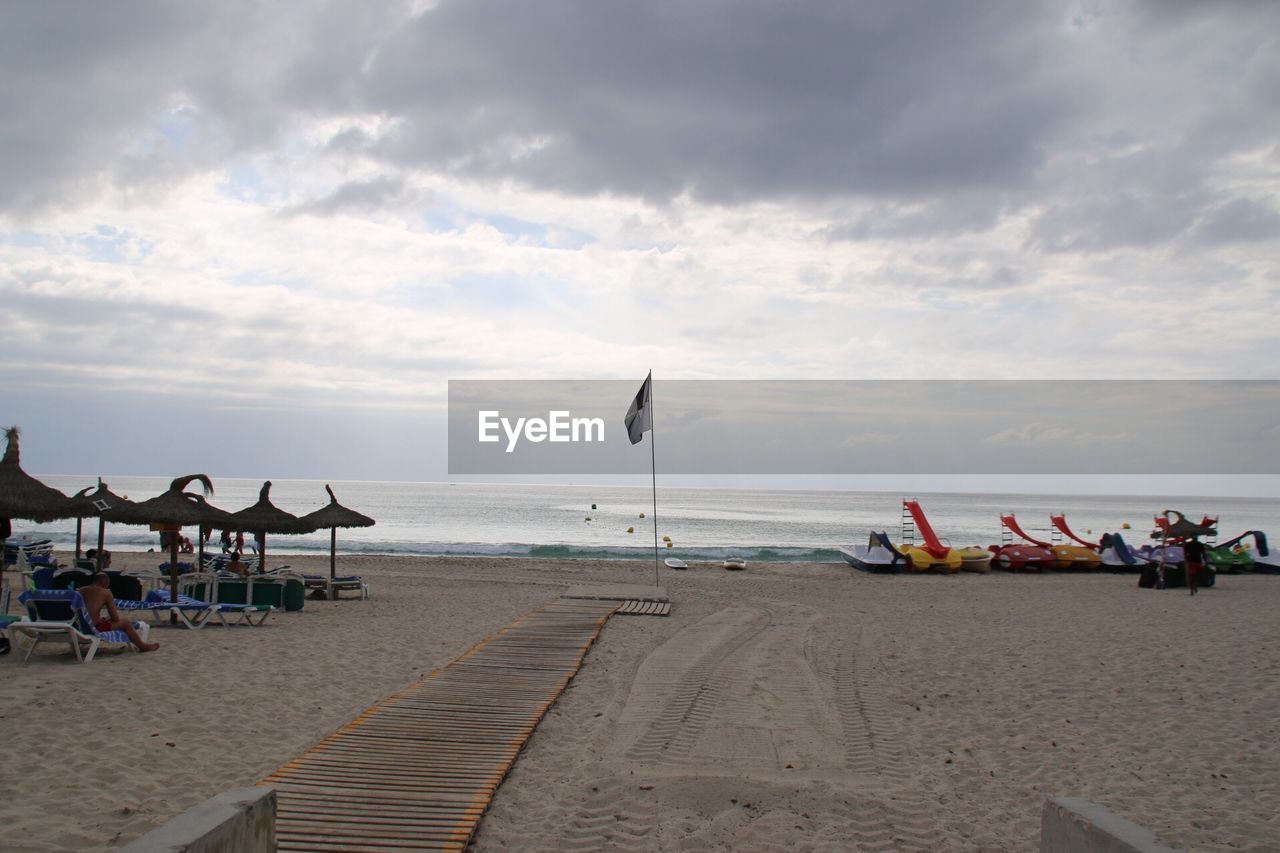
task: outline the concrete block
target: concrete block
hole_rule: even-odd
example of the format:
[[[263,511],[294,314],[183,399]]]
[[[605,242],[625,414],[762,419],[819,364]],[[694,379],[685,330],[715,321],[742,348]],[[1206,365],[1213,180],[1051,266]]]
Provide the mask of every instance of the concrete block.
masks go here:
[[[1077,798],[1048,797],[1043,807],[1040,849],[1041,853],[1177,853],[1173,849],[1159,843],[1152,832],[1085,799]]]
[[[274,787],[231,788],[173,818],[120,850],[126,853],[274,853],[276,849],[275,829],[276,809],[276,795]]]

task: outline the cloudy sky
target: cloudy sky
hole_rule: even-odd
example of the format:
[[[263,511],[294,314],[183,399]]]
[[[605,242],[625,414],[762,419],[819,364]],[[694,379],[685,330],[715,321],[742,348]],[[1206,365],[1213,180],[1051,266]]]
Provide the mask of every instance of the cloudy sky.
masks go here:
[[[586,378],[777,379],[916,378],[1276,378],[1280,278],[1280,3],[929,3],[492,1],[153,3],[7,4],[0,16],[0,328],[4,420],[25,426],[24,463],[40,472],[445,479],[445,391],[449,379]]]

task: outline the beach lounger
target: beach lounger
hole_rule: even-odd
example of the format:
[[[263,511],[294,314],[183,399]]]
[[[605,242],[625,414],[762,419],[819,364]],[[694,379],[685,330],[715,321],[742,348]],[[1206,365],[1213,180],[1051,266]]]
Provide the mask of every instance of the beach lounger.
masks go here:
[[[197,597],[202,597],[224,603],[268,605],[290,612],[301,610],[305,603],[305,585],[302,577],[282,567],[270,573],[242,575],[222,572],[213,574],[212,591]]]
[[[269,606],[216,603],[209,602],[181,592],[176,602],[172,600],[169,590],[154,590],[147,593],[143,600],[116,599],[117,608],[122,611],[150,613],[156,624],[162,624],[165,616],[172,615],[189,630],[199,630],[214,621],[226,627],[241,624],[252,626],[261,625],[275,609]]]
[[[369,588],[367,582],[364,582],[361,576],[341,576],[332,578],[320,575],[303,575],[304,584],[308,590],[321,590],[329,600],[337,600],[339,591],[355,591],[359,593],[362,600],[369,598]]]
[[[30,564],[39,565],[49,565],[52,560],[53,545],[52,541],[47,539],[34,542],[6,542],[4,552],[5,565],[20,565],[24,559]]]
[[[9,615],[11,591],[8,580],[0,580],[0,631],[11,622],[16,621],[21,617]]]
[[[82,596],[77,590],[35,590],[22,593],[18,598],[28,608],[28,618],[8,625],[6,629],[12,641],[16,634],[32,640],[22,662],[27,662],[37,646],[45,639],[61,639],[69,643],[79,662],[90,663],[101,644],[132,646],[124,630],[98,632],[88,612]],[[135,622],[134,626],[144,640],[149,636],[149,626],[144,622]]]
[[[223,607],[181,595],[176,603],[170,601],[168,592],[150,591],[143,600],[116,599],[117,609],[121,611],[150,613],[157,624],[162,624],[163,616],[173,614],[181,624],[192,630],[199,630],[216,618],[224,627],[228,625],[222,613]]]
[[[194,573],[179,580],[179,602],[186,601],[198,604],[218,605],[220,612],[219,618],[224,624],[231,625],[242,624],[252,626],[260,625],[278,608],[269,604],[247,602],[243,603],[221,601],[217,598],[219,576],[200,573]],[[165,603],[169,602],[170,592],[166,589],[160,589],[148,594],[148,599]]]
[[[209,608],[224,626],[242,624],[252,626],[261,625],[276,609],[268,605],[257,605],[221,603],[213,604],[180,592],[177,605],[170,602],[170,592],[158,590],[147,594],[147,600],[160,608],[175,606],[188,609]]]
[[[42,567],[32,570],[27,570],[20,572],[28,589],[54,589],[53,579],[57,571],[55,568],[47,567]]]
[[[211,620],[216,620],[222,625],[261,625],[276,608],[266,605],[248,605],[240,603],[218,601],[218,574],[193,573],[178,579],[178,603],[170,601],[169,587],[154,588],[144,596],[141,602],[127,602],[128,606],[137,610],[150,611],[152,618],[159,622],[161,616],[171,612],[185,625],[193,630],[202,628]],[[123,607],[122,603],[116,598],[115,607]]]

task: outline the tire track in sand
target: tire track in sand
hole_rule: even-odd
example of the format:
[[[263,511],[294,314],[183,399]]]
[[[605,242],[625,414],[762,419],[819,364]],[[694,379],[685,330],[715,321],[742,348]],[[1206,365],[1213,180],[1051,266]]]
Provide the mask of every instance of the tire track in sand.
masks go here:
[[[765,609],[753,608],[748,610],[721,611],[718,623],[709,626],[714,637],[712,644],[678,674],[669,689],[651,678],[641,682],[641,693],[632,697],[639,707],[657,705],[657,711],[644,733],[626,754],[630,759],[653,764],[685,762],[692,747],[720,704],[732,677],[732,672],[726,669],[736,652],[767,629],[771,622],[771,614]],[[690,643],[689,648],[698,648],[697,643]]]
[[[695,627],[698,633],[707,635],[705,645],[701,639],[669,643],[657,660],[648,662],[652,672],[671,674],[673,679],[639,676],[627,703],[632,730],[643,729],[628,750],[623,739],[618,747],[624,758],[655,768],[678,763],[685,757],[721,703],[732,675],[722,668],[735,652],[765,628],[769,621],[765,610],[750,609],[718,614]],[[658,804],[652,800],[638,807],[632,793],[640,781],[637,777],[607,776],[596,780],[586,792],[580,788],[557,806],[564,819],[562,834],[556,841],[556,848],[572,853],[601,850],[646,851],[660,848]],[[690,657],[689,650],[701,650],[700,654]],[[630,803],[622,809],[618,803]]]
[[[855,777],[859,796],[852,801],[842,800],[834,811],[849,824],[849,837],[858,843],[858,849],[881,851],[937,849],[943,840],[930,807],[916,792],[918,784],[905,770],[904,754],[898,740],[898,724],[870,664],[876,653],[876,636],[872,631],[859,627],[836,635],[849,638],[838,643],[833,677],[837,710],[841,720],[846,766]]]

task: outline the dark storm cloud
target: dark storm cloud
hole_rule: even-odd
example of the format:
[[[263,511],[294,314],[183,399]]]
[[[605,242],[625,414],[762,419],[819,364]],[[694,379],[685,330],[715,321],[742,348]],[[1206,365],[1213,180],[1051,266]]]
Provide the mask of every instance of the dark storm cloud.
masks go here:
[[[842,3],[510,3],[446,2],[406,23],[395,7],[358,3],[284,7],[229,4],[178,6],[157,2],[92,4],[72,15],[47,4],[23,4],[6,11],[0,103],[7,115],[0,178],[9,189],[6,207],[41,206],[98,179],[117,178],[128,165],[131,178],[175,175],[272,140],[295,116],[369,112],[402,119],[398,132],[376,151],[394,162],[475,177],[516,178],[535,186],[572,193],[615,192],[662,200],[687,190],[704,199],[729,202],[768,197],[855,193],[921,193],[1022,180],[1036,168],[1046,134],[1072,105],[1065,86],[1037,74],[1046,45],[1037,33],[1049,23],[1024,4],[899,4],[858,8]]]
[[[379,151],[398,160],[483,177],[517,177],[535,186],[581,193],[611,192],[663,200],[687,191],[702,200],[730,203],[757,198],[857,194],[926,195],[956,189],[1021,182],[1035,171],[1052,128],[1075,110],[1081,93],[1042,72],[1064,46],[1043,32],[1053,24],[1027,3],[969,4],[906,3],[884,4],[742,2],[607,4],[569,1],[530,4],[449,1],[399,31],[380,51],[364,91],[372,106],[406,119]]]
[[[233,1],[205,4],[168,3],[161,0],[123,0],[67,6],[54,3],[6,3],[0,24],[0,211],[30,213],[52,206],[70,206],[109,181],[128,191],[145,191],[273,141],[299,112],[338,102],[342,81],[352,77],[387,15],[398,4],[362,2],[345,9],[314,2],[270,5]]]
[[[1228,242],[1271,233],[1274,209],[1259,201],[1238,203],[1212,185],[1216,163],[1277,139],[1280,83],[1272,34],[1280,29],[1280,4],[1094,4],[1076,9],[1027,2],[854,4],[832,0],[601,3],[584,0],[445,0],[414,16],[404,2],[173,4],[137,1],[79,6],[73,15],[55,4],[10,4],[0,27],[0,212],[21,213],[77,201],[109,183],[138,194],[288,139],[287,134],[317,120],[336,119],[326,150],[335,157],[370,156],[382,165],[384,178],[340,187],[293,210],[323,214],[405,203],[402,169],[519,184],[569,195],[620,194],[662,203],[682,194],[711,203],[858,201],[858,213],[833,215],[828,240],[910,239],[987,230],[1011,212],[1034,208],[1031,245],[1060,252],[1154,245],[1194,233],[1201,242]],[[376,126],[352,127],[351,118],[374,117]]]

